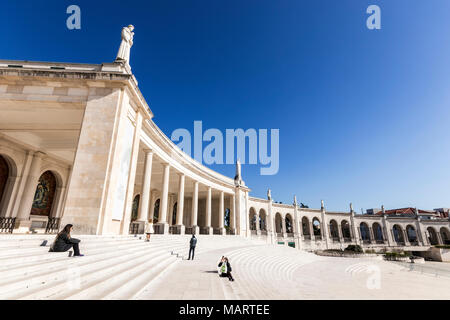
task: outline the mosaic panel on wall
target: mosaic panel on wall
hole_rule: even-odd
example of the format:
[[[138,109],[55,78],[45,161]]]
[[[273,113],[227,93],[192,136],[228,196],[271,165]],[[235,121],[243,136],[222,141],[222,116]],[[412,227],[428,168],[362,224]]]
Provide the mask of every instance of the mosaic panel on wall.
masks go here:
[[[1,156],[0,157],[0,202],[2,199],[2,197],[5,189],[9,174],[9,168],[7,163],[5,159]]]
[[[31,211],[31,215],[49,216],[50,215],[54,197],[56,189],[56,181],[55,177],[52,172],[46,170],[41,176],[38,183],[35,194]]]

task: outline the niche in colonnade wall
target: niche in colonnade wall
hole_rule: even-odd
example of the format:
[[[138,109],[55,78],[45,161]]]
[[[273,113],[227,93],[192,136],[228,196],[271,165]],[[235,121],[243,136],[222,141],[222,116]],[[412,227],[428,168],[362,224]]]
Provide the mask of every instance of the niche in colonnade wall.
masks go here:
[[[8,164],[4,158],[0,155],[0,209],[3,199],[3,195],[4,195],[7,184],[8,179],[9,177],[10,169]]]
[[[51,171],[45,171],[40,177],[36,189],[31,211],[31,215],[44,216],[50,216],[51,211],[56,190],[56,179],[54,175]]]

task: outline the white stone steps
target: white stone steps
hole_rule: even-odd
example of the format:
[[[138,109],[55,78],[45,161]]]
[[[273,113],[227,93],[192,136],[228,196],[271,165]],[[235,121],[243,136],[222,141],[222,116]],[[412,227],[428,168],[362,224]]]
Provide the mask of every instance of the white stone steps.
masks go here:
[[[0,258],[0,271],[6,268],[12,268],[24,264],[29,264],[33,262],[39,262],[43,263],[46,261],[50,261],[55,259],[60,260],[68,257],[68,251],[64,252],[56,252],[48,253],[48,247],[42,247],[43,250],[38,253],[27,253],[23,254],[19,249],[20,254]],[[118,247],[122,248],[131,247],[135,245],[135,243],[129,243],[125,244],[121,244],[114,246],[114,245],[102,247],[98,246],[98,247],[85,250],[81,247],[82,253],[89,253],[89,255],[94,255],[98,253],[105,252],[111,250],[113,250]]]
[[[103,300],[128,300],[133,299],[148,286],[158,277],[169,271],[173,268],[175,264],[180,262],[182,260],[174,256],[170,256],[168,259],[166,258],[161,261],[157,264],[151,267],[151,269],[145,268],[144,272],[140,272],[133,278],[127,281],[125,284],[123,283],[113,291],[107,294],[102,297]]]
[[[5,250],[0,250],[0,258],[7,257],[15,256],[19,250],[23,254],[31,253],[30,254],[42,252],[44,248],[47,252],[50,248],[50,242],[45,247],[39,246],[30,246],[19,248],[9,248]],[[92,241],[85,242],[81,241],[79,245],[81,250],[86,251],[87,249],[99,247],[108,247],[115,246],[119,243],[134,243],[140,240],[129,239],[131,240],[122,240],[116,241],[112,240],[101,242],[90,242]]]
[[[67,271],[69,268],[64,264],[62,264],[58,271],[48,271],[44,270],[41,274],[37,275],[23,277],[19,280],[10,282],[9,284],[0,286],[0,299],[6,298],[11,299],[12,297],[15,299],[22,296],[23,294],[32,289],[39,291],[47,287],[51,287],[56,283],[65,283],[67,279]],[[85,265],[78,266],[79,274],[88,274],[93,272],[105,270],[116,267],[122,263],[129,262],[143,254],[143,251],[138,250],[138,251],[121,255],[120,257],[114,256],[108,259],[98,261],[94,261]],[[158,253],[165,254],[167,250],[161,249]],[[73,260],[81,260],[86,257],[77,257]],[[150,247],[146,250],[155,250]]]
[[[70,291],[66,290],[60,294],[54,295],[49,298],[58,300],[62,299],[79,300],[93,299],[96,300],[101,299],[109,293],[114,291],[123,286],[127,286],[129,281],[130,281],[136,276],[145,272],[151,267],[155,267],[160,263],[166,260],[172,261],[176,260],[176,256],[173,256],[166,252],[154,252],[143,254],[134,260],[126,263],[122,263],[119,269],[110,270],[109,272],[102,271],[101,274],[82,275],[82,282],[81,287],[82,288]]]
[[[10,239],[6,240],[0,238],[0,250],[6,249],[11,247],[12,248],[17,248],[32,247],[39,246],[45,239],[48,243],[46,244],[49,245],[55,240],[56,235],[50,235],[46,237],[37,238],[17,239]],[[110,241],[128,241],[133,239],[138,240],[138,237],[130,237],[126,236],[122,237],[90,237],[83,236],[79,237],[74,236],[74,238],[80,239],[82,242],[91,243],[98,243]]]
[[[66,266],[74,264],[85,264],[95,260],[98,261],[112,256],[116,256],[122,252],[135,252],[135,251],[147,248],[149,244],[144,242],[140,243],[133,242],[133,244],[129,244],[125,246],[119,245],[110,248],[106,250],[103,248],[99,248],[94,251],[97,253],[90,252],[82,259],[82,263],[79,263],[80,260],[72,258],[67,258],[67,251],[64,256],[60,256],[52,259],[37,262],[33,261],[30,263],[19,264],[15,266],[9,266],[6,269],[0,270],[0,275],[2,278],[20,275],[31,275],[34,271],[39,271],[44,269],[48,271],[52,270],[52,268],[60,266],[63,259],[65,267]],[[157,248],[163,246],[161,243],[156,245],[152,245],[152,248]],[[56,253],[47,253],[51,257]]]
[[[234,293],[240,299],[249,299],[253,300],[258,298],[249,290],[249,285],[245,279],[244,274],[245,276],[244,270],[239,269],[239,264],[236,263],[237,260],[238,262],[241,258],[249,256],[249,254],[253,249],[253,247],[250,247],[234,252],[228,255],[233,268],[233,277],[236,279],[233,283],[234,289],[233,287]]]

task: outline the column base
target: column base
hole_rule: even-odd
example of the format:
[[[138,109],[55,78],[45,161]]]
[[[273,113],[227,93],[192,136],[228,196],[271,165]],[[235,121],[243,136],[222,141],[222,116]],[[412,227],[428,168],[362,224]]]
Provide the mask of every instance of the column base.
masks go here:
[[[183,225],[176,225],[174,226],[176,233],[177,234],[184,235],[185,233],[185,226]]]
[[[192,230],[191,234],[197,235],[200,234],[200,227],[198,226],[192,226],[191,229]]]
[[[213,235],[213,227],[204,227],[203,230],[204,230],[204,234],[209,235]]]
[[[256,230],[256,234],[257,236],[261,236],[261,230]]]
[[[13,231],[13,233],[31,233],[31,227],[32,221],[30,220],[16,220]]]
[[[226,230],[223,226],[222,228],[218,228],[218,231],[219,235],[226,235]]]
[[[155,224],[156,229],[158,230],[157,234],[169,234],[169,224],[167,223],[159,223]]]

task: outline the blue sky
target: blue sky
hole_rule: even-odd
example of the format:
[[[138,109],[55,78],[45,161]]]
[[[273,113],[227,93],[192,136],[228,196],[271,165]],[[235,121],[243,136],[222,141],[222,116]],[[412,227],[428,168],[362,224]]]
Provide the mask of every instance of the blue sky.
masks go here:
[[[177,127],[192,130],[194,120],[202,120],[204,128],[217,128],[225,132],[225,128],[280,128],[280,170],[276,176],[259,176],[260,165],[243,165],[243,178],[253,191],[250,195],[264,197],[269,186],[275,200],[290,204],[295,193],[300,201],[312,207],[319,207],[322,198],[329,210],[346,210],[351,201],[356,210],[384,206],[388,208],[411,206],[423,208],[450,207],[450,127],[450,18],[450,0],[413,0],[342,0],[338,1],[312,0],[226,0],[95,1],[57,1],[17,1],[4,3],[0,16],[2,38],[1,59],[97,63],[113,61],[119,47],[121,27],[130,24],[135,25],[135,43],[131,52],[131,66],[141,89],[155,115],[154,121],[169,136]],[[366,9],[371,3],[381,6],[382,29],[373,31],[366,28]],[[79,5],[82,13],[81,30],[68,30],[66,8],[72,4]],[[214,164],[213,169],[234,177],[234,166]]]

